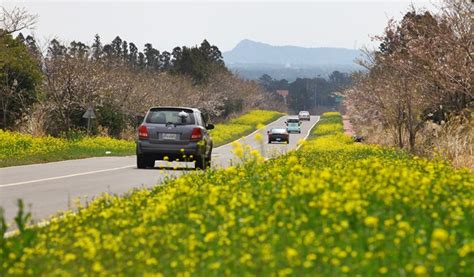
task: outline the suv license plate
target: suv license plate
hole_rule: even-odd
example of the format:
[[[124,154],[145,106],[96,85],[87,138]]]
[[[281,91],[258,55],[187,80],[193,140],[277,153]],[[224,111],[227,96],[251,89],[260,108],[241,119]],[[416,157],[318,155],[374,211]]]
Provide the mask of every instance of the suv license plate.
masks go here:
[[[282,139],[280,138],[276,138],[277,141],[280,141]]]
[[[176,140],[177,138],[177,134],[173,133],[163,133],[162,135],[162,139],[165,140]]]

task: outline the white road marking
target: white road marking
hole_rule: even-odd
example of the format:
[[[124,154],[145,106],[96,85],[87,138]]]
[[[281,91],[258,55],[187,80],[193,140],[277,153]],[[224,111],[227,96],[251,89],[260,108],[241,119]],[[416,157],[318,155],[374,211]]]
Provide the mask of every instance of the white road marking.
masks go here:
[[[308,131],[306,135],[303,139],[305,142],[310,134],[311,130],[315,127],[318,122],[319,122],[320,118],[321,117],[317,116],[318,117],[316,121],[313,125]],[[296,151],[300,149],[299,148],[304,144],[299,144],[298,146],[297,144]]]
[[[21,185],[26,184],[35,183],[45,181],[55,180],[60,179],[73,177],[98,173],[104,172],[111,171],[119,170],[127,168],[135,167],[137,165],[126,165],[128,166],[124,166],[115,168],[99,170],[86,172],[79,173],[61,176],[46,178],[21,182],[6,184],[0,184],[0,187],[9,187]]]
[[[268,123],[263,127],[256,130],[250,134],[244,137],[242,137],[226,144],[220,146],[213,149],[214,150],[224,147],[233,143],[233,142],[248,138],[249,137],[250,137],[261,130],[267,128],[269,124],[270,125],[273,124],[283,118],[287,116],[288,115],[283,115],[285,116],[282,116],[272,122]]]

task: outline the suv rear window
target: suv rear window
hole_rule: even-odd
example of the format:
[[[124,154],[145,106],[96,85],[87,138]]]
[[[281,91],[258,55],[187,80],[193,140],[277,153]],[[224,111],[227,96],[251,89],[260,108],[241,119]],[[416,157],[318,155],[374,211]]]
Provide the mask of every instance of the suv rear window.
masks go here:
[[[165,124],[186,125],[194,125],[195,121],[194,114],[192,110],[177,109],[153,109],[149,111],[146,119],[146,123],[159,124]],[[183,112],[187,114],[187,116],[179,116],[183,114]]]
[[[299,123],[299,119],[297,118],[290,118],[286,121],[289,123]]]

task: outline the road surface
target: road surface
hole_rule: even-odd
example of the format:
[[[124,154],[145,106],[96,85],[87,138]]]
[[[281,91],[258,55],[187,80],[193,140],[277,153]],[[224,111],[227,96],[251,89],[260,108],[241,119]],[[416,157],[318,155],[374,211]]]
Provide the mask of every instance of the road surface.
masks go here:
[[[45,219],[57,213],[74,207],[74,201],[80,197],[83,203],[105,192],[115,194],[122,194],[134,188],[144,187],[149,188],[158,184],[167,176],[178,176],[190,171],[185,166],[194,167],[190,164],[157,162],[154,169],[137,169],[135,155],[125,157],[102,157],[82,159],[31,165],[0,168],[0,206],[4,208],[7,222],[11,223],[17,212],[17,199],[22,199],[32,213],[33,220],[37,222]],[[267,138],[266,131],[273,127],[285,127],[285,121],[287,117],[283,117],[269,124],[264,128],[249,135],[239,141],[261,151],[264,156],[269,158],[296,148],[298,140],[306,138],[311,128],[319,121],[319,116],[312,116],[310,121],[304,121],[301,126],[302,134],[290,134],[290,144],[267,144]],[[212,168],[226,167],[233,163],[237,163],[238,159],[232,154],[232,146],[228,144],[213,149]],[[257,133],[263,134],[263,142],[259,142],[254,138]],[[167,166],[167,169],[159,169],[160,165]]]

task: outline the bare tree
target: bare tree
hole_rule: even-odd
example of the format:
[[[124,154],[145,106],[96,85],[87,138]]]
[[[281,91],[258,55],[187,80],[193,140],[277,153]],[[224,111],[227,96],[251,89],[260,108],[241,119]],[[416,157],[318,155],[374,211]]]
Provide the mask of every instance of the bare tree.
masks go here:
[[[440,123],[462,115],[468,118],[463,121],[468,127],[474,99],[472,84],[473,84],[474,68],[472,61],[472,53],[474,53],[474,32],[472,32],[472,4],[467,0],[446,0],[440,13],[433,15],[428,12],[418,11],[412,8],[400,22],[390,21],[383,35],[375,38],[382,44],[377,51],[369,54],[363,66],[368,69],[368,73],[357,76],[356,86],[347,92],[347,101],[348,110],[361,129],[378,124],[395,135],[395,142],[401,148],[409,147],[411,151],[417,151],[417,135],[431,121]]]
[[[14,33],[25,29],[32,28],[36,24],[38,17],[37,15],[33,15],[28,12],[25,8],[16,7],[11,10],[6,9],[5,7],[1,7],[0,22],[0,37],[6,35]]]

